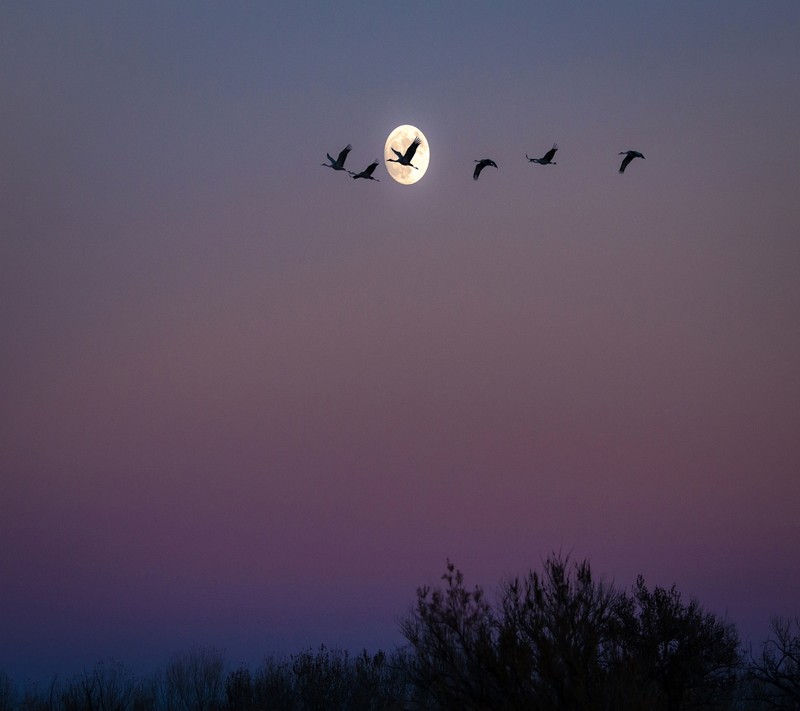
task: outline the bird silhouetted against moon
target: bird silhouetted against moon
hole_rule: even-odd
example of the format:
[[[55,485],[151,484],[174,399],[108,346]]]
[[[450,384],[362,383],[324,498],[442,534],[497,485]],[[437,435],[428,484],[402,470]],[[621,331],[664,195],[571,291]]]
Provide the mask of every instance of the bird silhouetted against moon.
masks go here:
[[[430,154],[428,142],[424,134],[417,128],[411,125],[401,125],[394,129],[387,138],[384,150],[384,160],[387,171],[394,180],[406,186],[417,182],[424,176],[429,164]]]

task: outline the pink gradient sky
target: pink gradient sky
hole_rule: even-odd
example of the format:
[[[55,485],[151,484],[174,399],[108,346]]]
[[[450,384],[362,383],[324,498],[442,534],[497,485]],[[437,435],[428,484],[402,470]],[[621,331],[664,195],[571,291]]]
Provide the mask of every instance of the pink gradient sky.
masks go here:
[[[19,678],[69,674],[110,656],[146,671],[192,645],[217,645],[234,663],[320,644],[387,649],[401,642],[395,621],[412,603],[417,585],[437,581],[448,556],[474,581],[493,588],[502,576],[523,573],[553,550],[569,551],[624,588],[641,572],[652,585],[672,585],[736,622],[744,639],[763,639],[771,616],[800,613],[800,143],[797,139],[800,5],[790,2],[664,5],[549,3],[495,13],[478,3],[411,4],[400,10],[377,4],[4,4],[0,9],[0,475],[0,666]],[[432,145],[430,171],[415,187],[397,186],[379,166],[380,183],[354,181],[319,164],[351,142],[350,167],[358,171],[380,155],[386,135],[401,122],[419,125]],[[523,155],[542,153],[558,141],[557,167],[530,166]],[[631,147],[646,155],[618,176],[619,152]],[[472,182],[473,160],[485,156],[500,166]]]

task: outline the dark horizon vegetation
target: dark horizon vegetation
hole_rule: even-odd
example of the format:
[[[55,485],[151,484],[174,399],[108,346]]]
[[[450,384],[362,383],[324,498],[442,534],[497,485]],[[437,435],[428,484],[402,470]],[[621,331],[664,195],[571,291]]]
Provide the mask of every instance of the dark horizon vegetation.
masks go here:
[[[414,607],[397,621],[407,644],[393,651],[356,654],[324,646],[285,657],[267,656],[257,668],[230,665],[217,648],[197,648],[175,655],[163,669],[139,678],[118,661],[104,661],[64,681],[55,676],[47,686],[19,685],[0,669],[0,711],[255,711],[299,709],[522,709],[618,709],[666,711],[697,709],[800,709],[800,618],[773,618],[770,636],[758,649],[742,646],[734,623],[704,609],[694,597],[685,602],[676,587],[649,589],[641,575],[629,591],[593,579],[590,564],[554,554],[545,560],[541,570],[501,582],[493,604],[481,586],[467,587],[462,573],[448,560],[441,587],[419,587]]]

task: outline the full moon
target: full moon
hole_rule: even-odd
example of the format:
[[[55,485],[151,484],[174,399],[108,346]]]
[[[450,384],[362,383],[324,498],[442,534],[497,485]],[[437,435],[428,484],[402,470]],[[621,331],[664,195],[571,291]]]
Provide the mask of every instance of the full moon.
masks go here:
[[[429,145],[425,136],[419,129],[411,125],[401,125],[394,129],[387,138],[384,150],[384,160],[387,171],[394,180],[406,186],[417,182],[423,177],[428,167],[430,158]],[[393,147],[403,156],[416,137],[420,137],[421,141],[411,161],[412,166],[408,166],[389,160],[397,157],[393,151]]]

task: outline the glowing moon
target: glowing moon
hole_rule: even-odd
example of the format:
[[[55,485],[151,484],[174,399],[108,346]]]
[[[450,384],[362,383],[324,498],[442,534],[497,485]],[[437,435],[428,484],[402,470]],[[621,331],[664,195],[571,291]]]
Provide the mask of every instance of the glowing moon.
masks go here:
[[[419,129],[411,125],[401,125],[394,129],[387,138],[384,150],[384,160],[387,171],[394,180],[406,186],[417,182],[423,177],[428,167],[430,158],[429,145],[425,136]],[[403,155],[417,136],[422,140],[410,163],[417,168],[388,161],[397,157],[391,149],[394,148]]]

